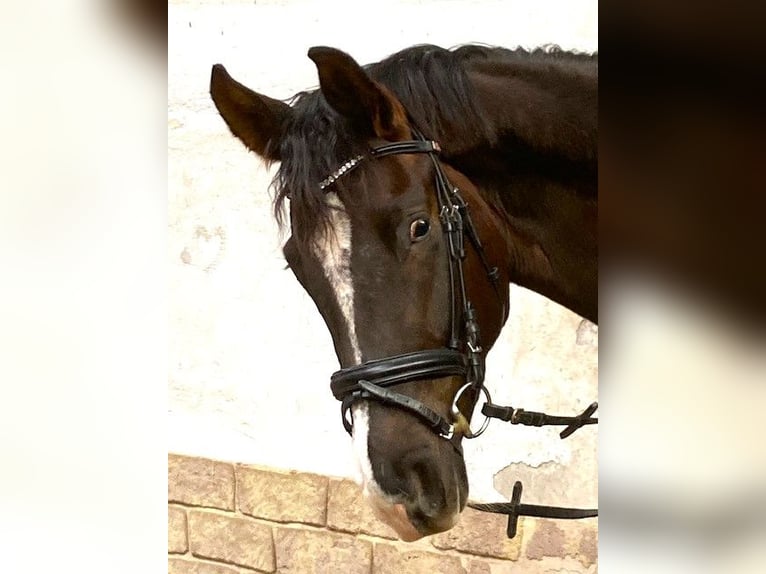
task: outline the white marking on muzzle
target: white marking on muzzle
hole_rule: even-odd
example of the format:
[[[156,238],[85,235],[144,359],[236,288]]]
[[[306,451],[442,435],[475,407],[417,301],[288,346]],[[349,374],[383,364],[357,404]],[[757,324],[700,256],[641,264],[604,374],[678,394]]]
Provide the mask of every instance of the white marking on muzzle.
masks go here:
[[[352,406],[353,426],[353,444],[360,473],[364,497],[372,508],[375,515],[394,530],[403,541],[410,542],[420,539],[422,535],[414,527],[407,516],[404,505],[391,496],[384,493],[374,478],[368,450],[369,428],[369,419],[368,402],[361,401]]]
[[[359,401],[352,406],[353,426],[353,447],[357,461],[361,484],[365,497],[369,499],[376,499],[373,503],[385,502],[387,506],[394,504],[375,481],[372,466],[369,457],[369,418],[368,403],[364,401]]]

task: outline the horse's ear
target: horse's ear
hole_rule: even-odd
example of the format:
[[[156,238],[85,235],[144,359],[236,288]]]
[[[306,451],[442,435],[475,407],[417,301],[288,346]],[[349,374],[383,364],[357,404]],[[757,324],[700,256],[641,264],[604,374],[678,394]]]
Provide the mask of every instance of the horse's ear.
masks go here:
[[[351,120],[356,127],[380,138],[394,141],[411,138],[409,126],[403,106],[393,94],[384,87],[373,81],[356,61],[347,54],[337,49],[326,47],[312,47],[308,52],[308,56],[317,65],[321,90],[326,100],[337,112]]]
[[[242,141],[245,146],[267,160],[279,161],[279,146],[283,121],[291,112],[290,106],[282,102],[257,93],[234,80],[221,64],[215,64],[211,70],[210,94],[220,114],[234,135]]]

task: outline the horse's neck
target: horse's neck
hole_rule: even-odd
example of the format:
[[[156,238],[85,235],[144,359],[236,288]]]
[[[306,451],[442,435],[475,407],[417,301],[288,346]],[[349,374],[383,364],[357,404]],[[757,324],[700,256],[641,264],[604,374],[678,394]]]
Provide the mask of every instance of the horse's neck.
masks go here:
[[[506,220],[511,266],[509,273],[511,281],[541,294],[594,322],[598,323],[598,261],[597,238],[597,203],[595,199],[587,199],[571,187],[539,177],[529,176],[522,178],[506,180],[504,184],[478,185],[489,201],[493,201]]]
[[[595,77],[542,68],[537,74],[532,68],[511,73],[501,65],[473,71],[470,75],[483,108],[496,130],[496,141],[482,141],[448,160],[471,179],[506,220],[511,261],[510,277],[512,282],[536,291],[596,323],[598,318],[597,251],[597,110]],[[556,78],[549,78],[544,74],[556,74]]]

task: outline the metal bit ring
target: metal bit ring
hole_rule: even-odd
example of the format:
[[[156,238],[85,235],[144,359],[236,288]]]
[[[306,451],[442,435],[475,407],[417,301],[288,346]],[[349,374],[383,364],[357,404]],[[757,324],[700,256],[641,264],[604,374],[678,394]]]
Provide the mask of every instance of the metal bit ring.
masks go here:
[[[457,405],[458,402],[466,390],[475,386],[471,383],[465,383],[457,392],[452,403],[451,412],[455,420],[457,421],[465,417],[460,411]],[[468,439],[476,438],[482,435],[488,427],[491,418],[485,416],[485,419],[478,431],[474,432],[468,427],[468,432],[464,432],[463,436]],[[492,402],[491,396],[487,388],[483,385],[478,388],[484,395],[488,403]]]

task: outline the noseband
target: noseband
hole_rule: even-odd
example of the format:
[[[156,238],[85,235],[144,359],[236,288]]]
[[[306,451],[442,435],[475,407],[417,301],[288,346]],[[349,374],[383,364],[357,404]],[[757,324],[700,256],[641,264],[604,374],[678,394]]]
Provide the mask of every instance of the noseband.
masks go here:
[[[368,156],[356,156],[319,184],[324,190],[339,178],[353,169],[366,157],[376,159],[391,155],[421,153],[429,155],[435,170],[435,186],[441,226],[447,242],[450,297],[450,334],[444,348],[424,350],[377,359],[337,371],[331,375],[331,389],[335,398],[341,401],[343,426],[351,434],[353,421],[348,415],[349,408],[358,400],[375,400],[409,412],[417,417],[439,435],[458,445],[453,437],[474,438],[484,433],[489,418],[476,433],[470,431],[465,418],[457,407],[457,403],[466,391],[472,390],[476,400],[482,391],[491,403],[488,392],[484,386],[484,356],[480,341],[478,324],[474,307],[467,298],[463,265],[465,257],[465,236],[471,241],[485,268],[488,277],[499,297],[497,267],[489,267],[483,248],[468,211],[468,207],[458,188],[450,183],[438,159],[439,145],[415,131],[416,140],[385,144],[371,149]],[[448,376],[459,376],[466,381],[454,396],[451,413],[455,422],[451,422],[419,401],[392,390],[394,386],[414,381],[440,378]],[[503,301],[503,314],[508,313]]]

